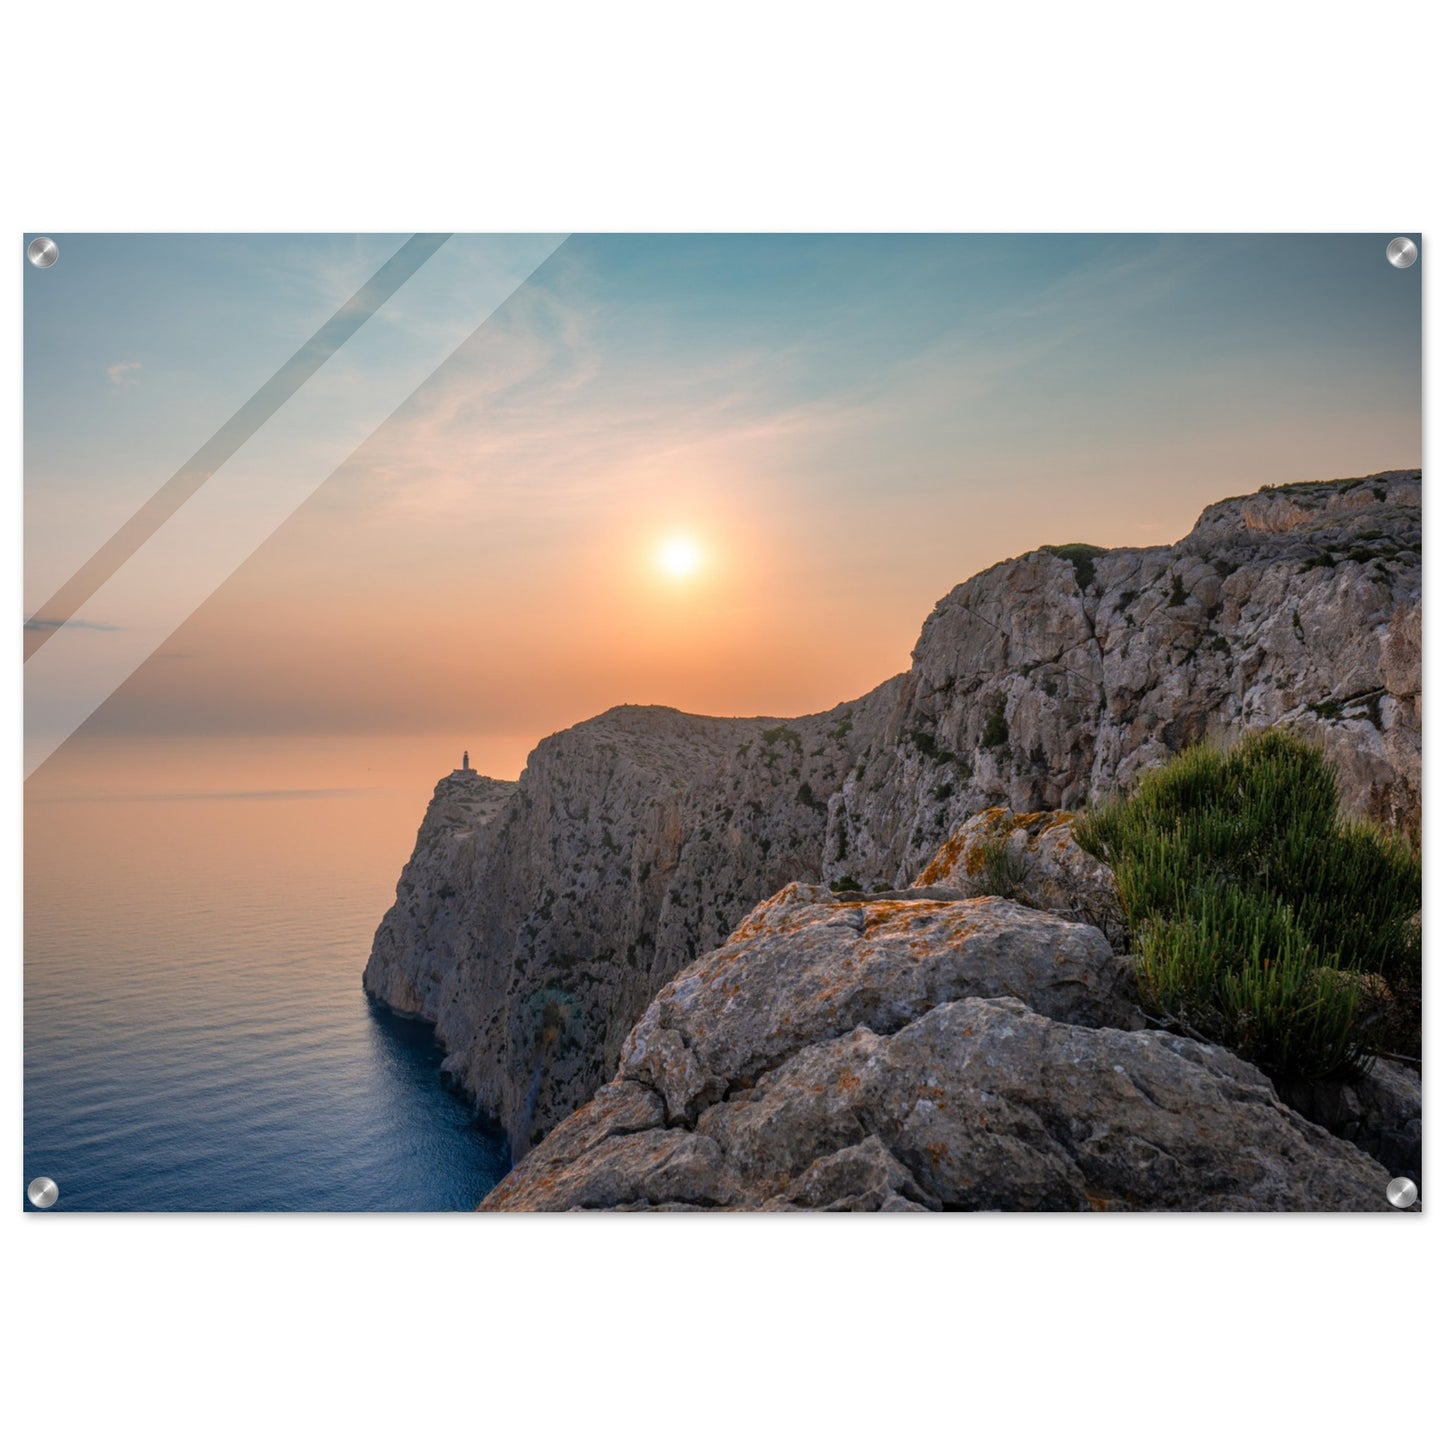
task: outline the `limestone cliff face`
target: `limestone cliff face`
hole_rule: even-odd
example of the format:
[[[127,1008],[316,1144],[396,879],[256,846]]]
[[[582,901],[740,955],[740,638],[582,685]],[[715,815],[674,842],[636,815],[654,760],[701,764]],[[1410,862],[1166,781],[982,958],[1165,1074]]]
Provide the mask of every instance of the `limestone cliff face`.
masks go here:
[[[476,887],[485,886],[479,865],[490,854],[490,827],[518,785],[458,770],[439,781],[418,833],[416,845],[397,886],[397,899],[379,925],[363,980],[366,990],[400,1013],[435,1020],[442,983],[467,961],[469,940],[466,924]]]
[[[1412,828],[1420,806],[1420,473],[1270,489],[1209,507],[1189,536],[1172,548],[1037,551],[994,567],[952,590],[925,623],[909,672],[830,712],[796,720],[691,718],[665,708],[621,707],[541,742],[517,785],[443,780],[367,967],[366,988],[385,1003],[433,1019],[448,1053],[445,1069],[508,1134],[518,1155],[614,1075],[627,1034],[659,989],[685,965],[718,947],[757,902],[794,880],[894,889],[910,881],[967,818],[993,806],[1028,812],[1077,806],[1192,741],[1285,721],[1321,741],[1338,767],[1348,808]]]
[[[1021,812],[1079,806],[1199,738],[1227,740],[1247,728],[1288,722],[1322,744],[1340,772],[1344,803],[1353,812],[1417,829],[1420,815],[1420,473],[1410,472],[1269,490],[1209,507],[1183,542],[1166,547],[1059,556],[1043,550],[998,565],[954,589],[927,620],[885,734],[864,747],[864,767],[829,805],[834,852],[858,881],[900,883],[913,875],[957,824],[984,807],[1005,806]]]

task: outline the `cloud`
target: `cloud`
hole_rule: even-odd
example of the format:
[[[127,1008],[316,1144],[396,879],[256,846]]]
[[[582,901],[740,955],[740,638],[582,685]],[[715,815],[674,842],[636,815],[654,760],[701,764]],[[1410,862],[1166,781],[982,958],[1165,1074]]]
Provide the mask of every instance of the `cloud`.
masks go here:
[[[140,384],[140,377],[131,374],[141,370],[143,364],[139,361],[134,360],[118,362],[107,367],[107,374],[112,384],[118,387],[126,387]]]
[[[660,346],[646,326],[611,343],[626,348],[626,365],[607,363],[608,308],[567,288],[577,285],[575,264],[554,264],[551,283],[525,286],[459,349],[347,463],[347,498],[423,516],[500,517],[520,508],[533,517],[546,512],[567,515],[602,497],[616,498],[626,474],[639,474],[648,465],[682,464],[684,454],[842,426],[858,412],[855,396],[799,396],[804,347],[749,344],[709,347],[680,365],[676,345]]]
[[[123,630],[120,626],[108,623],[76,618],[62,619],[31,617],[24,622],[24,630],[28,632],[53,632],[66,625],[82,629],[108,632]]]

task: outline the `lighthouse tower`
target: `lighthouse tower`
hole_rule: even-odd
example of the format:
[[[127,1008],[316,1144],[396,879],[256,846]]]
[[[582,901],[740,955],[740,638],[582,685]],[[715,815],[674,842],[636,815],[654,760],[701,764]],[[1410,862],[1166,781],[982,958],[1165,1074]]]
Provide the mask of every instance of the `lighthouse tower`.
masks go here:
[[[475,770],[471,768],[469,760],[469,752],[464,749],[461,771],[467,774],[472,774]]]

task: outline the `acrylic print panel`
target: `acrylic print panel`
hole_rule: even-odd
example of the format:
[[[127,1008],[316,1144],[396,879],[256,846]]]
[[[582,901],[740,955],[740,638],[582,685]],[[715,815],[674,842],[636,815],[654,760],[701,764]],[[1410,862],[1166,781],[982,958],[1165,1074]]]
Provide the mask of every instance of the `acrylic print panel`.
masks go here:
[[[1419,1208],[1421,269],[1388,235],[57,235],[25,267],[25,1208],[84,1210],[1373,1210]]]

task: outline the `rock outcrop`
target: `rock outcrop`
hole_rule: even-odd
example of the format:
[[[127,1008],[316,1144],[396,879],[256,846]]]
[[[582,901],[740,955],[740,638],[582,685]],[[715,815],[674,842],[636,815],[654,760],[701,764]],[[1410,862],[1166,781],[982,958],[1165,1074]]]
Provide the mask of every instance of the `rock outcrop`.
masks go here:
[[[686,968],[658,994],[624,1044],[617,1076],[545,1139],[482,1203],[485,1210],[663,1209],[828,1210],[1386,1210],[1387,1171],[1365,1154],[1286,1108],[1263,1075],[1225,1050],[1135,1026],[1127,969],[1097,930],[996,898],[950,899],[929,888],[882,900],[835,899],[819,888],[791,887],[756,909],[723,947]]]
[[[1013,898],[1029,906],[1097,927],[1116,948],[1127,943],[1127,929],[1112,869],[1080,847],[1073,834],[1074,815],[1063,811],[1016,814],[1005,808],[991,808],[971,817],[942,847],[916,881],[918,886],[940,886],[971,897],[991,894]]]
[[[869,893],[903,888],[969,817],[995,807],[1021,815],[1077,807],[1201,736],[1227,741],[1248,727],[1287,723],[1320,742],[1336,765],[1350,810],[1415,829],[1420,811],[1420,473],[1394,472],[1363,479],[1277,488],[1214,505],[1177,546],[1107,551],[1073,546],[1039,550],[990,569],[951,591],[925,623],[910,670],[857,701],[804,719],[706,719],[650,707],[622,707],[542,741],[502,806],[440,846],[419,847],[367,965],[366,986],[379,1000],[432,1019],[447,1050],[446,1071],[511,1138],[517,1156],[613,1076],[630,1026],[677,969],[718,947],[756,903],[794,880]],[[978,888],[953,876],[954,892]]]
[[[755,910],[722,947],[682,971],[658,993],[622,1051],[622,1074],[652,1086],[665,1101],[668,1123],[690,1122],[702,1107],[755,1080],[810,1043],[864,1026],[876,1033],[893,1033],[932,1008],[959,997],[1017,997],[1045,1016],[1072,1023],[1126,1027],[1137,1020],[1131,997],[1131,971],[1098,932],[996,897],[969,904],[929,891],[901,891],[884,898],[836,897],[824,887],[793,884]]]

